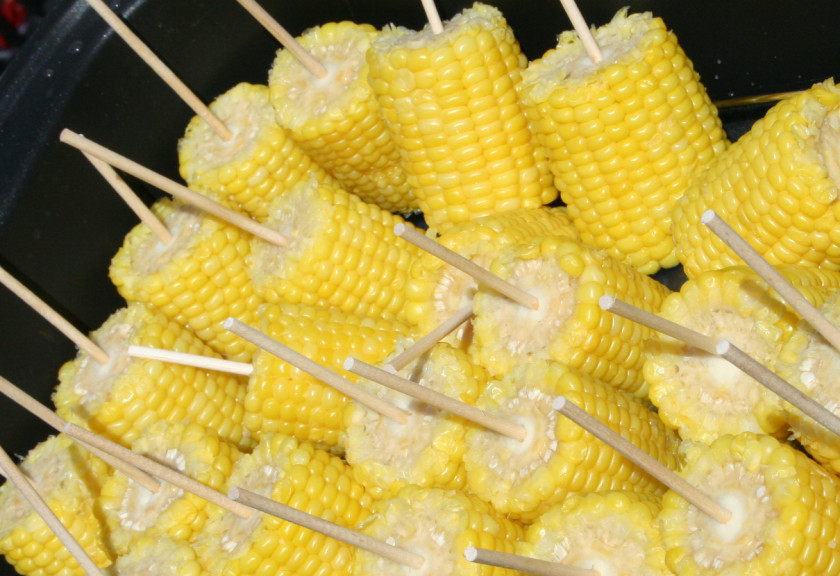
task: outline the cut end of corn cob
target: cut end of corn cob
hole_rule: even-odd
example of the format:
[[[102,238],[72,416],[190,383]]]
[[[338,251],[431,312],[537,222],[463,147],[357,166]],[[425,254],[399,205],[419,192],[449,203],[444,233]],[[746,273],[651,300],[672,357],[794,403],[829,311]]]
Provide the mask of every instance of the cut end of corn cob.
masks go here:
[[[196,553],[187,543],[164,536],[157,536],[146,536],[139,539],[125,555],[119,557],[115,563],[116,573],[120,576],[147,576],[152,573],[161,576],[210,576],[199,561]]]

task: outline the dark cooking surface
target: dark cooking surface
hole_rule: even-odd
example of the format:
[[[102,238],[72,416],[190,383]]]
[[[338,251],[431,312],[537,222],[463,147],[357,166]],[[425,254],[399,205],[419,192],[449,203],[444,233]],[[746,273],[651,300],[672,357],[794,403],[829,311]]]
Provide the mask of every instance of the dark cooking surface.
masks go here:
[[[192,114],[80,0],[55,0],[45,22],[0,80],[0,264],[28,284],[85,332],[95,329],[122,303],[107,279],[107,264],[136,219],[78,152],[57,142],[58,132],[66,126],[171,177],[176,177],[175,144]],[[581,11],[592,25],[604,24],[623,5],[634,11],[650,10],[664,19],[694,62],[713,99],[801,89],[834,74],[840,67],[840,52],[835,48],[834,32],[840,17],[840,3],[835,0],[788,1],[756,0],[580,0]],[[239,81],[264,82],[277,45],[234,0],[124,0],[110,4],[125,16],[136,32],[207,102]],[[72,344],[0,286],[0,374],[48,403],[59,366],[75,354]],[[350,19],[380,25],[391,22],[417,28],[425,21],[419,0],[310,0],[304,3],[272,0],[262,4],[293,33],[326,20]],[[491,1],[505,13],[528,57],[535,58],[554,45],[556,34],[570,26],[557,0]],[[0,402],[0,442],[10,453],[23,454],[49,432],[34,419],[2,398]],[[767,107],[759,106],[725,111],[722,115],[732,136],[740,135]],[[444,19],[469,4],[459,0],[440,0],[437,5]],[[156,192],[130,181],[137,191],[151,199]],[[7,565],[0,563],[0,576],[13,573]]]

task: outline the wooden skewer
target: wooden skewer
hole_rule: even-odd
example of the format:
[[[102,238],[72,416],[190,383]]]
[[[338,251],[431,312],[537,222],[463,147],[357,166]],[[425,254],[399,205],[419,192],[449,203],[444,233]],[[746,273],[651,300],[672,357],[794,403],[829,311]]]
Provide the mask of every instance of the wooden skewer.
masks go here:
[[[349,356],[344,363],[344,368],[360,376],[376,382],[410,396],[426,404],[462,417],[500,434],[519,441],[524,441],[527,436],[527,431],[524,427],[452,398],[436,391]]]
[[[421,0],[425,12],[432,31],[436,35],[442,33],[444,29],[442,21],[435,4],[433,0]]]
[[[464,549],[464,559],[472,562],[509,569],[525,573],[541,576],[600,576],[600,571],[567,565],[560,563],[531,558],[525,556],[469,546]]]
[[[441,340],[469,319],[472,315],[472,306],[468,305],[458,311],[408,348],[396,356],[385,365],[385,370],[399,371],[411,362],[421,356]]]
[[[385,401],[332,371],[293,350],[254,328],[230,316],[224,323],[225,328],[254,344],[261,349],[283,360],[307,373],[352,399],[400,424],[407,424],[410,413]]]
[[[166,227],[131,189],[109,164],[83,151],[85,156],[139,218],[144,223],[149,227],[162,244],[167,246],[172,242],[173,236]]]
[[[466,258],[447,248],[416,230],[399,222],[394,228],[394,234],[400,237],[471,276],[478,282],[489,286],[514,301],[530,309],[539,310],[539,299],[493,274]]]
[[[302,65],[314,75],[322,79],[326,78],[329,74],[327,69],[287,31],[255,0],[237,0],[258,22],[266,28],[283,47],[295,56]]]
[[[563,7],[579,37],[580,37],[586,51],[592,61],[597,64],[603,60],[603,56],[599,46],[594,38],[591,30],[587,24],[574,0],[560,0]]]
[[[719,109],[736,107],[744,105],[777,102],[799,94],[803,91],[791,91],[789,92],[783,92],[732,98],[713,101],[713,105]]]
[[[14,484],[24,497],[79,564],[88,576],[103,576],[104,575],[79,543],[55,515],[28,479],[14,463],[4,449],[0,446],[0,468],[8,479]]]
[[[103,365],[109,363],[109,355],[104,350],[71,324],[41,299],[4,269],[0,266],[0,282],[38,313],[82,350],[89,354],[98,364]]]
[[[392,561],[418,570],[425,564],[425,557],[410,551],[370,537],[345,527],[333,523],[270,499],[248,490],[240,487],[232,487],[228,494],[231,499],[271,515],[330,537],[345,543],[373,553]]]
[[[92,141],[77,133],[64,129],[59,136],[61,141],[102,160],[109,164],[134,176],[210,214],[277,246],[286,247],[289,243],[288,238],[240,213],[228,208],[217,202],[153,171]]]
[[[163,81],[167,83],[186,104],[199,116],[206,121],[223,140],[229,141],[233,138],[233,134],[221,120],[190,90],[154,52],[140,40],[137,36],[102,0],[86,0],[89,4],[130,47],[134,52],[144,60]]]
[[[731,518],[732,512],[723,507],[703,491],[693,486],[681,477],[613,430],[580,408],[564,397],[560,396],[553,401],[553,408],[576,423],[624,456],[719,523],[726,524]]]
[[[130,345],[128,349],[128,356],[156,360],[194,367],[207,370],[217,371],[246,376],[250,376],[253,372],[253,364],[223,359],[144,346]]]
[[[813,305],[765,259],[713,210],[707,210],[701,217],[701,221],[741,258],[763,279],[836,349],[840,352],[840,329],[826,319],[824,315]]]

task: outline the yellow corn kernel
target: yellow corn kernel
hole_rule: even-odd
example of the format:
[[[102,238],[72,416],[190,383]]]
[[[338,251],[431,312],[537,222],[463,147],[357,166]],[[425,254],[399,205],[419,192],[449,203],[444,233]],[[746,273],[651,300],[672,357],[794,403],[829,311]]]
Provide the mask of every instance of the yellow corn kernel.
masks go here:
[[[554,398],[561,395],[605,424],[667,467],[675,469],[679,463],[674,452],[679,440],[641,400],[553,361],[537,361],[518,366],[499,381],[491,382],[477,402],[477,406],[488,412],[524,426],[527,431],[527,438],[522,442],[476,427],[467,432],[465,459],[469,490],[494,506],[499,513],[527,522],[532,521],[571,494],[607,490],[631,490],[659,495],[665,490],[659,482],[607,445],[552,408]]]
[[[745,432],[736,436],[723,436],[710,445],[688,444],[685,465],[680,473],[689,483],[700,487],[732,513],[731,520],[724,525],[708,517],[675,493],[669,491],[663,498],[663,509],[659,517],[668,566],[676,574],[727,576],[756,576],[770,574],[781,576],[811,576],[837,574],[840,566],[840,549],[837,545],[840,522],[840,485],[836,476],[831,475],[801,452],[769,436]]]
[[[429,227],[444,233],[455,224],[492,213],[519,208],[533,208],[550,203],[557,197],[544,153],[536,143],[518,97],[517,89],[526,60],[509,26],[498,9],[478,2],[446,23],[442,33],[434,34],[429,27],[418,33],[398,28],[387,30],[372,44],[368,57],[371,84],[386,121],[401,151],[403,166]]]
[[[141,536],[126,554],[117,558],[115,565],[116,573],[120,576],[146,576],[153,574],[160,576],[211,576],[199,561],[196,553],[190,546],[182,541],[159,535],[151,536]]]
[[[209,428],[226,440],[244,449],[251,448],[253,441],[244,427],[246,383],[242,377],[160,361],[130,357],[127,350],[130,345],[148,346],[181,352],[217,357],[199,338],[151,307],[140,303],[132,303],[111,315],[102,326],[91,334],[92,340],[105,350],[110,359],[104,367],[83,351],[75,359],[65,363],[59,371],[59,384],[52,397],[59,415],[124,445],[129,445],[141,436],[146,426],[159,421],[175,423],[187,420]]]
[[[270,96],[278,121],[314,160],[336,179],[341,187],[366,201],[391,212],[404,213],[416,211],[418,206],[400,162],[400,153],[386,125],[368,80],[367,50],[380,33],[372,26],[345,21],[326,24],[308,29],[298,40],[328,71],[327,78],[319,78],[303,66],[292,53],[284,49],[278,51],[269,75]]]
[[[500,251],[490,268],[491,272],[538,298],[539,310],[529,310],[482,285],[474,298],[474,329],[473,352],[475,360],[494,374],[502,375],[518,364],[541,359],[554,359],[604,382],[641,397],[647,396],[647,386],[641,375],[644,360],[643,347],[653,330],[599,308],[599,298],[604,295],[610,295],[656,314],[669,290],[651,278],[593,248],[564,237],[536,238],[527,244],[508,246]]]
[[[840,136],[840,91],[830,79],[777,104],[752,126],[751,130],[711,163],[707,172],[697,179],[674,208],[674,235],[678,256],[688,276],[693,278],[704,271],[743,263],[724,243],[700,221],[705,210],[712,209],[768,261],[775,266],[818,266],[835,270],[840,269],[840,210],[836,201],[840,175],[840,159],[837,152],[837,143]]]
[[[178,145],[178,155],[181,175],[190,187],[202,193],[206,192],[259,221],[268,218],[268,207],[273,199],[283,194],[296,183],[313,177],[323,182],[333,182],[332,178],[297,145],[277,122],[267,86],[240,83],[217,98],[210,107],[233,134],[233,139],[225,141],[199,116],[193,117]]]
[[[230,315],[246,323],[257,322],[256,310],[262,302],[250,284],[246,259],[250,255],[251,236],[239,229],[174,200],[161,199],[151,207],[156,216],[161,219],[175,238],[168,246],[163,245],[145,224],[139,224],[127,235],[122,246],[111,262],[110,277],[119,292],[129,302],[136,301],[152,304],[169,318],[190,329],[217,352],[233,360],[250,362],[255,346],[222,327],[224,322]]]
[[[667,30],[663,21],[647,13],[627,15],[627,8],[620,10],[610,23],[593,31],[605,60],[593,64],[576,32],[561,33],[557,47],[531,63],[523,74],[522,99],[539,139],[546,150],[558,190],[583,241],[604,250],[648,275],[678,263],[671,231],[673,206],[698,174],[728,145],[717,111],[673,33]]]

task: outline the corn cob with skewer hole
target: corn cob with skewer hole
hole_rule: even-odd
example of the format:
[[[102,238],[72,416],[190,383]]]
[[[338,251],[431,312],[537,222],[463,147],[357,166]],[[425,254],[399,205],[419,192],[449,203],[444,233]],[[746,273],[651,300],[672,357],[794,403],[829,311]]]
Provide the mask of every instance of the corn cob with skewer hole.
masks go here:
[[[345,412],[346,453],[345,457],[352,467],[356,478],[377,498],[392,497],[405,485],[454,489],[464,489],[466,482],[466,473],[463,463],[464,440],[469,424],[460,418],[427,406],[405,395],[361,378],[360,384],[371,388],[381,397],[411,412],[409,424],[401,425],[373,412],[356,403],[350,403]],[[470,362],[467,353],[442,342],[398,373],[402,376],[468,404],[474,404],[487,382],[486,370]]]
[[[429,227],[443,233],[455,224],[492,213],[519,208],[534,208],[550,203],[557,196],[543,151],[532,134],[516,91],[526,59],[502,14],[494,7],[476,3],[445,24],[443,34],[434,34],[428,27],[419,33],[397,28],[387,29],[372,45],[368,56],[371,84],[382,109],[384,117],[401,151],[403,166]]]
[[[312,178],[325,182],[333,182],[332,178],[295,143],[277,122],[268,86],[240,83],[217,98],[210,107],[225,123],[235,136],[229,141],[222,140],[204,120],[197,116],[192,119],[178,145],[178,153],[180,174],[191,188],[221,199],[230,206],[262,222],[269,216],[268,207],[273,199],[283,194],[298,182]]]
[[[167,317],[190,329],[217,352],[233,360],[249,362],[255,347],[222,327],[226,317],[233,316],[245,322],[257,322],[256,310],[262,302],[250,284],[246,259],[251,251],[251,237],[237,228],[174,200],[161,199],[152,206],[153,211],[175,237],[168,247],[161,244],[146,225],[140,224],[130,231],[111,263],[109,274],[119,293],[128,301],[146,302],[161,310]]]
[[[709,446],[686,443],[685,464],[680,474],[690,482],[700,486],[734,514],[727,524],[718,523],[688,504],[683,498],[671,492],[665,493],[660,520],[668,567],[678,574],[729,576],[756,576],[768,574],[783,576],[827,575],[840,573],[840,552],[838,530],[840,523],[840,484],[837,478],[799,451],[769,436],[745,432],[735,436],[722,436]]]
[[[210,576],[198,559],[196,552],[185,542],[159,535],[151,536],[147,535],[138,539],[126,554],[117,558],[114,567],[116,576],[147,576],[152,573],[158,576]]]
[[[689,278],[706,271],[744,263],[721,240],[701,223],[702,214],[711,208],[773,266],[818,266],[836,270],[840,266],[840,205],[836,202],[840,173],[837,143],[840,136],[840,91],[830,79],[805,91],[778,103],[753,125],[751,130],[711,163],[707,171],[696,180],[674,207],[674,235],[678,256]]]
[[[691,64],[673,34],[668,32],[662,20],[646,13],[628,15],[624,8],[606,25],[594,31],[595,39],[604,52],[604,60],[592,64],[576,32],[561,33],[557,47],[529,65],[523,76],[521,92],[524,106],[548,155],[557,187],[584,242],[592,244],[647,274],[678,264],[671,232],[673,204],[727,143],[720,119]]]
[[[400,163],[400,153],[387,127],[368,81],[367,50],[380,33],[372,26],[344,21],[326,24],[309,29],[297,40],[329,71],[326,78],[317,78],[299,62],[292,53],[284,49],[279,50],[269,73],[270,98],[278,121],[315,161],[336,179],[341,187],[366,201],[391,212],[406,213],[419,209]]]
[[[555,397],[562,395],[603,422],[667,467],[674,469],[680,464],[673,452],[679,440],[641,401],[632,396],[553,361],[538,361],[518,366],[499,381],[490,383],[476,404],[487,412],[524,426],[529,433],[523,442],[475,427],[467,433],[465,459],[469,490],[492,504],[499,513],[527,522],[532,521],[553,506],[563,501],[569,494],[610,490],[632,490],[660,495],[665,489],[660,483],[610,447],[555,411],[551,405]]]
[[[20,465],[22,470],[34,483],[40,495],[97,566],[104,568],[113,564],[114,556],[107,542],[106,530],[97,513],[95,503],[101,485],[108,473],[108,467],[64,435],[57,435],[42,442],[32,449]],[[72,576],[84,576],[85,572],[47,525],[33,509],[11,482],[6,482],[0,489],[0,507],[3,511],[0,521],[0,551],[19,574],[31,576],[46,576],[56,574]]]
[[[483,287],[479,287],[474,300],[474,336],[472,352],[474,359],[494,374],[503,375],[517,364],[544,359],[554,359],[615,387],[645,398],[648,386],[642,379],[644,341],[653,333],[650,329],[601,310],[597,301],[603,294],[611,294],[655,314],[669,290],[659,283],[599,251],[568,238],[536,238],[529,243],[504,247],[490,266],[490,271],[540,299],[540,308],[533,312]]]

